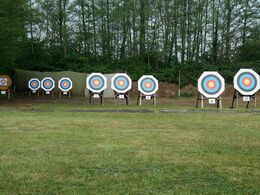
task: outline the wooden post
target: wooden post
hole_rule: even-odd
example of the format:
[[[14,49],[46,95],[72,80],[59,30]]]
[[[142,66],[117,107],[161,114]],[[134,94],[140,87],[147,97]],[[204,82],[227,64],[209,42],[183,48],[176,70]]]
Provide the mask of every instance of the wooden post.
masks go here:
[[[103,106],[104,105],[103,92],[103,90],[100,95],[101,97],[101,105]]]
[[[254,94],[254,107],[255,109],[257,105],[255,104],[257,104],[256,101],[256,94]]]
[[[103,96],[104,92],[103,90],[101,93],[93,93],[93,92],[89,90],[89,105],[93,104],[92,103],[92,98],[95,94],[99,94],[100,101],[100,105],[104,105],[104,94]]]
[[[201,95],[201,109],[205,108],[204,107],[204,98],[202,94]]]
[[[236,106],[237,110],[239,106],[239,95],[237,90],[236,92]]]
[[[129,97],[127,93],[126,98],[126,105],[129,105]]]
[[[91,91],[89,91],[89,105],[91,105],[92,101],[91,99],[92,97]]]
[[[154,95],[153,98],[153,104],[155,107],[157,102],[156,101],[156,95]]]
[[[140,91],[138,98],[138,105],[141,106],[142,104],[142,93]]]
[[[196,108],[198,108],[200,99],[200,93],[198,91],[197,97]]]
[[[11,89],[9,89],[7,93],[8,93],[8,100],[11,100]]]
[[[128,92],[120,94],[115,91],[114,90],[114,95],[115,107],[117,104],[117,100],[121,94],[122,95],[123,95],[126,102],[126,105],[129,105],[129,99]]]
[[[219,105],[220,109],[224,108],[222,106],[222,97],[220,95],[219,99],[220,97],[219,101]]]

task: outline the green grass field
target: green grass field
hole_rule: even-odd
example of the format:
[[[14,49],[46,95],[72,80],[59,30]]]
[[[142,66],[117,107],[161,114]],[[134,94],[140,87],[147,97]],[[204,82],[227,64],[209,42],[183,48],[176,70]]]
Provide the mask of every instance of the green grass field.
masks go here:
[[[178,194],[260,194],[260,113],[210,113],[175,113],[169,114],[156,112],[150,113],[109,113],[74,112],[68,110],[69,106],[61,106],[46,105],[33,108],[0,108],[0,194],[15,194],[19,193],[38,194]]]

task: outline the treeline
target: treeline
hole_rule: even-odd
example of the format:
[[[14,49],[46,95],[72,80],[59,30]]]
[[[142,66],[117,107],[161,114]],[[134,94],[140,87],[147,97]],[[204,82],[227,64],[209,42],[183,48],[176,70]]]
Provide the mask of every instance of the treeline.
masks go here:
[[[219,70],[230,82],[236,70],[242,67],[253,67],[259,71],[260,49],[259,1],[253,0],[114,0],[0,0],[0,64],[13,66],[30,70],[50,71],[69,70],[84,72],[95,72],[100,71],[105,73],[122,71],[127,72],[135,79],[144,74],[155,74],[161,81],[176,82],[180,70],[185,84],[194,82],[203,70]]]

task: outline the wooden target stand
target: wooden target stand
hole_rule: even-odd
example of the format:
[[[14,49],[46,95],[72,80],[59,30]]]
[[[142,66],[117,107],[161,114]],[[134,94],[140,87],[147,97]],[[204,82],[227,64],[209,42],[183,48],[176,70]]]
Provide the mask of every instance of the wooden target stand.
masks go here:
[[[40,94],[40,89],[36,90],[30,90],[29,95],[30,97],[34,95],[35,93],[39,98]]]
[[[13,92],[12,87],[12,83],[13,85],[12,79],[7,75],[2,75],[0,74],[1,85],[0,86],[0,95],[7,96],[8,100],[11,100]]]
[[[115,91],[114,92],[114,93],[115,107],[117,104],[117,99],[121,100],[125,99],[126,105],[129,105],[129,97],[128,92],[124,93],[119,93]]]
[[[12,89],[8,89],[4,90],[0,90],[0,95],[7,95],[8,100],[11,100],[12,94]]]
[[[208,98],[203,95],[199,92],[198,91],[197,99],[196,108],[199,108],[199,104],[201,109],[205,108],[204,107],[204,100],[206,100],[210,103],[208,104],[214,105],[212,104],[217,104],[217,109],[222,109],[222,97],[220,96],[217,98]]]
[[[42,99],[46,98],[45,97],[45,95],[47,95],[51,96],[52,100],[54,97],[54,90],[48,91],[42,90]]]
[[[236,90],[235,89],[233,97],[232,102],[231,108],[234,108],[234,104],[236,99],[236,108],[240,107],[239,106],[239,98],[242,98],[244,102],[247,102],[246,107],[247,110],[249,107],[249,105],[252,98],[254,101],[254,108],[256,108],[256,92],[255,94],[246,96],[241,94],[241,93]]]
[[[71,100],[72,90],[66,91],[67,92],[60,90],[59,89],[58,95],[60,99],[62,96],[68,96],[69,100],[70,98]]]
[[[139,92],[137,101],[137,105],[141,106],[142,104],[143,99],[148,100],[153,100],[153,106],[156,106],[157,102],[156,98],[156,94],[150,95],[151,96],[147,95],[142,94],[144,93]]]
[[[91,106],[92,102],[92,98],[96,99],[100,98],[100,105],[104,105],[104,91],[103,91],[99,93],[93,92],[90,90],[89,91],[89,103]]]

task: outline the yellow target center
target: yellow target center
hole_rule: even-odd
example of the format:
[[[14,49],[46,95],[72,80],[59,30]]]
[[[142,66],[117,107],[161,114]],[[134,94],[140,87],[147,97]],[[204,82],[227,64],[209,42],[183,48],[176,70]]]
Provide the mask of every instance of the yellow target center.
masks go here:
[[[46,86],[50,86],[50,82],[46,82]]]
[[[152,87],[151,86],[151,83],[148,82],[144,85],[148,88]]]
[[[211,80],[208,84],[208,85],[210,88],[214,88],[215,87],[215,83],[212,81]]]
[[[119,82],[119,86],[123,86],[124,85],[124,81],[120,80]]]
[[[98,80],[94,80],[94,85],[98,86],[100,83],[100,81]]]
[[[249,85],[250,83],[250,79],[245,79],[244,82],[245,85]]]

